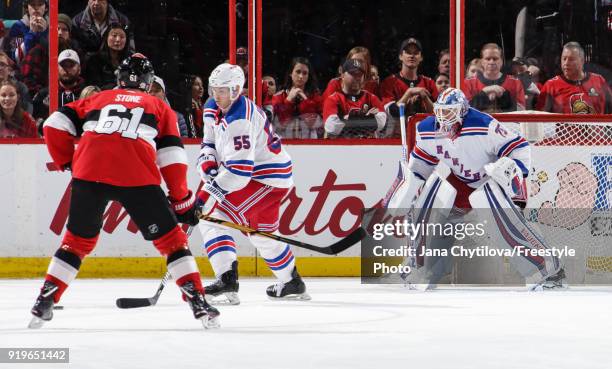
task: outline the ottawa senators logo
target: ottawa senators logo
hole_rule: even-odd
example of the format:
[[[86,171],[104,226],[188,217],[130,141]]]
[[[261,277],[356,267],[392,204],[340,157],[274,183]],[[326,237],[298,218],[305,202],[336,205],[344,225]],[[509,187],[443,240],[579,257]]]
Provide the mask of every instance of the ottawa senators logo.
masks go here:
[[[595,114],[595,109],[586,102],[583,98],[584,93],[580,93],[578,94],[574,94],[570,96],[570,105],[572,114]]]

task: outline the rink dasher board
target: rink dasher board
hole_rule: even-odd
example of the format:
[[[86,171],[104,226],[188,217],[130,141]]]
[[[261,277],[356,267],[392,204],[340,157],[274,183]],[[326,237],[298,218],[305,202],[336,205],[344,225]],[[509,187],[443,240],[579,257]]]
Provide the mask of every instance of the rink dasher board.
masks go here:
[[[366,142],[361,145],[284,145],[292,157],[295,183],[295,198],[300,198],[302,202],[286,202],[281,210],[281,227],[292,231],[282,235],[314,244],[329,245],[343,235],[332,232],[331,228],[347,231],[356,224],[358,218],[342,207],[347,204],[370,207],[380,201],[395,177],[401,149],[398,145],[370,145]],[[3,206],[0,211],[3,221],[0,225],[3,241],[0,247],[0,278],[36,277],[44,274],[49,258],[58,248],[65,222],[65,215],[61,211],[61,204],[70,180],[69,174],[49,170],[50,157],[44,144],[23,144],[19,145],[0,145],[0,185],[3,190]],[[97,248],[84,263],[81,276],[110,277],[153,277],[163,275],[164,265],[153,246],[129,228],[127,216],[120,220],[122,209],[118,208],[114,221],[106,217]],[[557,171],[571,162],[580,162],[592,170],[591,155],[612,156],[612,149],[605,147],[583,147],[571,150],[550,147],[532,147],[533,161],[537,169],[549,172],[546,197],[540,194],[537,201],[554,200]],[[337,256],[326,256],[305,250],[293,248],[302,274],[309,276],[359,276],[359,244]],[[270,275],[262,260],[255,257],[255,252],[245,237],[237,234],[237,250],[243,275]],[[188,177],[190,188],[197,188],[199,181],[195,165],[200,145],[185,144],[191,168]],[[195,256],[204,255],[201,248],[202,240],[198,231],[194,231],[190,239],[191,248]],[[557,155],[557,163],[546,168],[537,166],[551,155]],[[199,263],[205,275],[212,272],[203,256]],[[287,210],[292,204],[296,212],[290,217]],[[612,181],[612,170],[607,168],[608,180]],[[612,190],[608,190],[604,195],[611,199]],[[319,206],[321,210],[318,215],[313,209]],[[321,196],[327,190],[327,197]]]

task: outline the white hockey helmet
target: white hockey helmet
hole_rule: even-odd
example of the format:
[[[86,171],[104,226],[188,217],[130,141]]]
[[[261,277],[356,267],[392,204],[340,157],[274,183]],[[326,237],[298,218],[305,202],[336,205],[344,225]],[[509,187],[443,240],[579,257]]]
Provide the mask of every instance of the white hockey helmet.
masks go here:
[[[245,80],[244,72],[240,66],[234,65],[227,63],[223,63],[216,67],[211,73],[209,79],[209,95],[212,96],[212,87],[225,87],[229,88],[231,101],[234,101],[241,95]]]
[[[461,90],[454,88],[448,88],[440,93],[434,105],[434,112],[437,124],[437,132],[438,136],[453,139],[458,133],[460,131],[463,119],[467,115],[469,108],[469,103],[465,95]]]

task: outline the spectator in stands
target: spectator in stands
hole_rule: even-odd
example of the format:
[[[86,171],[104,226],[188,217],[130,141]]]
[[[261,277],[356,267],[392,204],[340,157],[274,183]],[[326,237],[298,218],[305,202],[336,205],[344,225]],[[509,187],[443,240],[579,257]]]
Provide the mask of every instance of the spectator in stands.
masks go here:
[[[323,101],[319,91],[316,76],[311,64],[308,59],[301,57],[297,57],[292,60],[289,70],[287,72],[282,90],[274,95],[272,103],[276,123],[275,130],[281,137],[288,138],[294,138],[311,139],[319,138],[323,134],[321,114]]]
[[[612,113],[612,98],[610,88],[603,77],[598,74],[584,71],[585,55],[584,50],[578,42],[569,42],[564,45],[561,56],[561,64],[562,74],[556,76],[546,82],[542,88],[537,104],[537,109],[548,112],[570,114],[607,114]]]
[[[81,59],[85,57],[80,48],[78,41],[72,37],[72,21],[70,17],[66,14],[60,13],[58,16],[58,48],[59,52],[64,50],[69,49],[76,51]]]
[[[385,127],[387,117],[382,104],[376,95],[362,89],[364,83],[367,67],[360,59],[347,59],[343,65],[343,69],[341,85],[341,91],[334,93],[324,100],[323,115],[325,138],[347,137],[360,138],[378,137]]]
[[[102,90],[113,89],[116,85],[116,80],[115,71],[121,62],[130,55],[127,40],[129,38],[130,32],[128,28],[122,24],[118,23],[114,23],[108,27],[104,38],[106,41],[100,51],[95,54],[87,61],[84,75],[87,82],[99,86]]]
[[[36,125],[33,119],[28,113],[24,111],[18,103],[20,97],[15,82],[10,80],[0,81],[0,138],[31,137],[37,137]]]
[[[445,74],[449,76],[450,74],[450,54],[448,49],[443,49],[445,50],[440,51],[439,55],[438,64],[438,74]]]
[[[13,24],[4,43],[4,49],[11,58],[16,61],[20,61],[24,59],[26,54],[25,45],[23,45],[26,34],[30,32],[31,23],[32,17],[45,17],[47,14],[48,8],[45,0],[25,0],[23,3],[23,17]],[[48,23],[48,17],[44,20]],[[30,39],[34,37],[36,35],[31,35]],[[30,48],[35,47],[32,44]]]
[[[85,81],[81,76],[81,72],[80,59],[76,51],[70,49],[66,49],[59,54],[58,59],[58,75],[59,79],[58,88],[58,106],[62,106],[79,99],[81,91],[85,86]],[[48,117],[49,111],[49,89],[45,86],[34,98],[34,117],[38,124]]]
[[[541,91],[543,84],[541,81],[540,76],[540,69],[538,65],[533,63],[529,63],[528,70],[532,78],[532,79],[539,91]]]
[[[22,50],[25,55],[38,44],[42,42],[42,40],[48,40],[48,19],[43,16],[35,15],[30,16],[30,28],[28,32],[24,35],[24,40],[21,46]]]
[[[446,89],[450,86],[450,79],[448,75],[444,73],[440,73],[436,75],[435,79],[434,79],[437,91],[440,93]]]
[[[186,114],[188,129],[189,127],[189,137],[203,137],[203,107],[204,85],[201,77],[196,75],[189,75],[189,81],[191,88],[191,105]]]
[[[0,51],[0,83],[8,80],[12,80],[17,87],[17,92],[20,98],[19,104],[23,110],[31,114],[33,110],[32,100],[29,95],[27,86],[23,83],[19,81],[14,78],[14,70],[13,68],[15,64],[9,57],[6,53]]]
[[[372,80],[370,73],[371,59],[370,53],[368,49],[362,46],[358,46],[351,49],[347,55],[345,60],[352,59],[360,60],[366,68],[366,73],[364,76],[364,84],[361,88],[377,96],[379,87],[376,81]],[[340,70],[340,76],[329,81],[327,86],[322,95],[324,101],[329,96],[335,92],[342,92],[342,76],[344,71]]]
[[[370,69],[371,79],[376,82],[376,84],[380,86],[380,76],[379,71],[377,66],[373,65],[371,65]]]
[[[406,115],[412,115],[418,113],[429,113],[433,112],[433,101],[437,100],[438,92],[435,83],[431,78],[418,74],[418,68],[423,60],[421,43],[416,38],[408,38],[403,41],[399,49],[398,58],[401,64],[401,68],[399,72],[389,76],[382,82],[380,90],[381,98],[386,111],[393,120],[393,124],[389,126],[389,130],[388,135],[396,136],[400,133],[399,124],[399,110],[397,104],[402,103],[406,104]]]
[[[276,81],[273,76],[267,75],[263,77],[264,86],[265,84],[266,88],[266,93],[264,97],[263,96],[264,101],[264,105],[268,100],[271,100],[276,93],[277,92],[277,88]]]
[[[72,29],[74,38],[78,40],[80,45],[87,54],[92,54],[97,52],[105,45],[106,41],[105,35],[113,24],[121,24],[129,29],[130,23],[127,17],[115,9],[108,2],[108,0],[88,0],[88,4],[84,10],[76,15],[73,19],[73,25]],[[132,34],[125,34],[128,38],[127,43],[128,49],[131,54],[135,51],[134,39]]]
[[[465,79],[465,95],[470,101],[470,105],[476,109],[490,113],[516,111],[525,109],[525,92],[520,81],[513,76],[502,73],[501,69],[503,65],[503,53],[501,48],[495,43],[486,43],[481,50],[481,57],[483,72],[478,72],[476,76]]]
[[[83,99],[96,94],[102,90],[97,86],[93,85],[89,85],[85,87],[84,87],[80,94],[79,99]]]
[[[24,60],[21,64],[21,73],[23,81],[28,88],[28,92],[30,96],[35,96],[40,90],[48,85],[49,51],[47,38],[42,38],[39,43],[34,46],[27,54]]]
[[[274,121],[273,106],[273,97],[276,92],[277,88],[275,78],[269,75],[267,75],[262,78],[262,92],[263,100],[261,105],[265,112],[269,121],[272,122]]]
[[[512,75],[514,75],[522,84],[523,88],[525,92],[525,99],[526,103],[525,107],[528,111],[534,109],[536,100],[540,92],[538,88],[534,82],[528,68],[529,67],[527,59],[520,57],[514,57],[511,64]]]
[[[471,78],[476,76],[478,72],[482,73],[484,71],[482,67],[481,59],[477,58],[475,58],[471,60],[466,69],[465,77],[466,79]]]
[[[166,96],[166,91],[165,84],[162,78],[158,76],[154,76],[154,79],[150,86],[148,93],[158,98],[163,101],[169,106],[171,105]],[[184,116],[180,113],[175,110],[174,109],[175,115],[176,113],[180,134],[183,137],[188,137],[188,128]]]

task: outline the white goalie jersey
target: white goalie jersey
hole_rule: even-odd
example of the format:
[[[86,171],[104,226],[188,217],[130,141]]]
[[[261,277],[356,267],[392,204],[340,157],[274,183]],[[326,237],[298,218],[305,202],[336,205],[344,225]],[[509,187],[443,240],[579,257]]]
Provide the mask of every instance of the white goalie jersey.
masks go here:
[[[281,140],[275,133],[263,110],[255,105],[250,99],[240,96],[232,105],[224,116],[213,99],[209,99],[205,105],[203,117],[204,125],[204,135],[199,158],[214,156],[219,166],[219,172],[213,182],[225,192],[233,192],[241,189],[247,185],[251,179],[276,188],[290,188],[293,184],[291,158],[281,145]]]
[[[488,179],[484,166],[503,157],[508,157],[514,160],[522,172],[524,179],[528,176],[531,164],[529,143],[521,136],[504,128],[496,119],[489,115],[470,108],[467,114],[463,119],[461,130],[455,140],[436,138],[436,127],[435,116],[429,116],[417,125],[416,145],[411,153],[408,168],[424,179],[429,177],[438,163],[443,161],[457,178],[471,188],[477,188]]]

